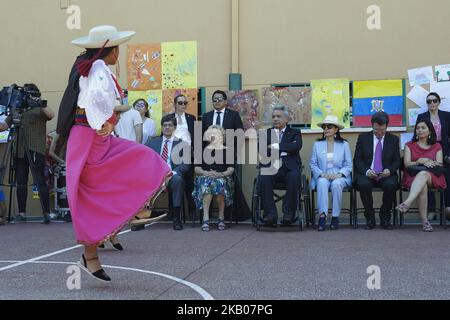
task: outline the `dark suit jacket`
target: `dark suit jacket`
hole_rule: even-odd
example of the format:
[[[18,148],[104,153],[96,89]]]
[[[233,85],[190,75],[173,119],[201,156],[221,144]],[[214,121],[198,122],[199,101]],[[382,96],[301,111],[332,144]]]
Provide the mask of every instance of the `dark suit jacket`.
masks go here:
[[[182,141],[175,138],[173,141],[171,153],[171,162],[172,170],[176,172],[183,177],[190,169],[190,165],[185,163],[178,164],[174,164],[173,161],[173,157],[175,154],[175,146],[182,143],[187,145],[186,143]],[[159,154],[161,153],[161,150],[163,141],[163,137],[160,136],[148,141],[145,145],[149,147]],[[182,157],[182,150],[181,148],[180,157]]]
[[[282,157],[282,165],[286,167],[289,170],[298,170],[301,166],[301,159],[299,153],[302,147],[302,138],[300,129],[296,130],[291,128],[287,126],[282,137],[281,141],[279,145],[279,155],[283,152],[287,152],[287,155]],[[271,139],[271,130],[275,128],[267,129],[267,144],[268,146],[272,144]],[[272,149],[268,148],[267,154],[270,158],[271,150]],[[271,164],[261,165],[261,167],[267,167]]]
[[[373,131],[369,132],[361,133],[358,137],[356,146],[354,159],[355,175],[355,183],[359,175],[365,176],[367,172],[371,167],[374,155],[373,148],[374,148],[373,135]],[[382,155],[382,163],[384,169],[389,169],[391,176],[397,175],[401,163],[399,145],[399,138],[391,133],[386,132],[384,140]]]
[[[450,112],[443,111],[439,110],[438,113],[441,125],[441,130],[442,140],[441,144],[443,151],[443,155],[446,156],[450,156],[450,141],[449,143],[450,135]],[[427,112],[419,114],[417,118],[417,122],[416,123],[425,119],[430,120],[431,115],[429,111],[427,111]]]
[[[186,121],[188,126],[188,130],[190,134],[192,142],[193,140],[194,142],[194,124],[196,120],[196,117],[193,115],[186,113],[185,112]],[[173,117],[174,115],[177,120],[175,113],[172,113]],[[178,119],[177,122],[178,124]]]
[[[239,129],[243,129],[243,124],[241,119],[239,113],[235,111],[225,107],[224,112],[225,112],[223,117],[222,127],[225,129],[233,129],[235,130]],[[202,132],[204,133],[209,127],[209,126],[213,125],[214,114],[216,110],[212,110],[212,111],[205,113],[202,117]]]

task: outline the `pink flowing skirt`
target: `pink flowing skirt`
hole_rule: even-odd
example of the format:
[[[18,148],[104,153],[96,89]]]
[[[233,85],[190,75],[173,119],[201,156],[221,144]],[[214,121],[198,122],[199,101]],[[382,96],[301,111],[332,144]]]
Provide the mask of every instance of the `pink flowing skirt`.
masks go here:
[[[79,243],[87,245],[98,245],[108,240],[123,228],[146,204],[160,189],[170,169],[157,153],[146,146],[112,136],[104,137],[99,137],[92,128],[86,126],[74,125],[71,130],[68,142],[66,160],[67,173],[66,178],[68,201],[76,238]]]

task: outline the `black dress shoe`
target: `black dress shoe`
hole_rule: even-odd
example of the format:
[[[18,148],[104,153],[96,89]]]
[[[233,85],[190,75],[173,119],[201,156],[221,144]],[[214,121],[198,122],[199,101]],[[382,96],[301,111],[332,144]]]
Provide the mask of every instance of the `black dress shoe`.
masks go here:
[[[375,226],[371,224],[367,224],[364,229],[367,230],[371,230],[375,228]]]
[[[386,224],[382,224],[382,228],[385,230],[393,230],[393,226],[389,223],[384,223]]]
[[[51,221],[50,215],[46,213],[44,215],[44,219],[42,223],[45,224],[49,224]]]
[[[173,230],[182,230],[183,228],[182,224],[180,222],[179,224],[177,223],[173,225]]]
[[[277,224],[277,222],[276,218],[272,217],[265,217],[264,219],[263,217],[263,222],[265,226],[273,227],[273,226]]]
[[[294,223],[296,219],[295,219],[293,215],[286,214],[283,216],[282,223],[284,225],[290,225]]]

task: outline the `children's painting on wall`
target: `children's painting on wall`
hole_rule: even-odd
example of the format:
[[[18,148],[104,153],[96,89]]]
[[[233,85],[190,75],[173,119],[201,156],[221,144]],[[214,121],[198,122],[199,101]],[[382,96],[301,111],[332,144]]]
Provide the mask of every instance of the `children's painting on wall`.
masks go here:
[[[186,41],[184,42],[168,42],[162,43],[162,71],[163,89],[197,88],[197,41]]]
[[[128,45],[127,64],[128,86],[129,90],[138,91],[154,90],[162,88],[161,73],[161,46],[158,42],[157,44],[146,44]]]
[[[350,90],[349,92],[350,83],[348,79],[326,79],[322,80],[311,80],[312,93],[311,108],[312,108],[311,123],[311,129],[318,129],[317,123],[319,123],[323,121],[327,115],[333,115],[339,118],[344,128],[350,128]]]
[[[311,124],[311,87],[268,87],[262,89],[263,113],[261,117],[261,123],[266,127],[272,125],[272,113],[273,109],[276,105],[281,104],[287,107],[291,117],[290,124]]]
[[[251,128],[258,129],[260,125],[259,117],[260,109],[259,107],[260,105],[258,97],[258,90],[244,90],[242,91],[230,91],[226,92],[228,99],[228,107],[233,110],[238,112],[241,117],[245,131],[246,130]]]

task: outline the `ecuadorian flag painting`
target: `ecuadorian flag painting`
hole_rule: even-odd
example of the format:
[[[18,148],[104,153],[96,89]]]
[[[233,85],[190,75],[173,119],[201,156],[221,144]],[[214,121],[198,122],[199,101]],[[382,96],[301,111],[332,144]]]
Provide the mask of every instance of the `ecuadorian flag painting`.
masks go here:
[[[402,126],[403,122],[404,99],[403,88],[403,80],[401,79],[395,80],[384,80],[354,81],[353,84],[353,106],[352,110],[354,127],[371,127],[371,118],[374,113],[379,111],[383,111],[389,114],[389,126]]]

